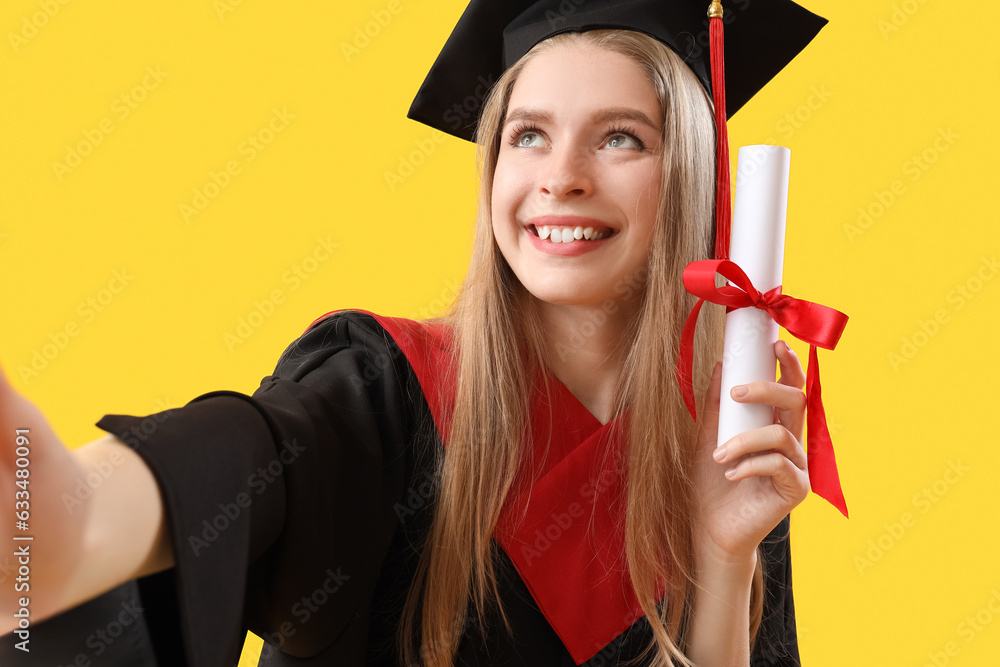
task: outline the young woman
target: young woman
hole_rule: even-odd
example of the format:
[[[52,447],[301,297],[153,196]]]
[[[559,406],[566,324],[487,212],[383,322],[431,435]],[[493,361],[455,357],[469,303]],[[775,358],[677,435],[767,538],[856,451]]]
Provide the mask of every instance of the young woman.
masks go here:
[[[720,313],[706,314],[697,336],[697,365],[705,395],[697,426],[686,412],[673,374],[681,328],[692,301],[680,285],[684,265],[712,254],[716,138],[708,94],[691,69],[664,43],[636,30],[591,29],[548,36],[502,73],[483,104],[476,129],[482,175],[476,236],[469,274],[450,316],[419,323],[348,310],[323,317],[290,346],[253,396],[214,391],[173,412],[147,417],[106,416],[99,424],[110,435],[71,453],[65,449],[33,406],[3,381],[0,387],[0,425],[6,433],[29,425],[34,532],[32,616],[39,621],[137,578],[147,614],[157,657],[202,667],[233,663],[246,627],[268,639],[261,665],[625,664],[798,665],[786,517],[810,489],[802,442],[805,373],[785,343],[775,345],[781,380],[735,388],[735,400],[774,406],[775,423],[714,447],[719,395]],[[59,499],[93,463],[114,458],[117,469],[72,518]],[[13,452],[4,448],[0,497],[15,496]],[[6,609],[19,604],[7,586],[0,592]],[[6,614],[0,633],[17,629]]]

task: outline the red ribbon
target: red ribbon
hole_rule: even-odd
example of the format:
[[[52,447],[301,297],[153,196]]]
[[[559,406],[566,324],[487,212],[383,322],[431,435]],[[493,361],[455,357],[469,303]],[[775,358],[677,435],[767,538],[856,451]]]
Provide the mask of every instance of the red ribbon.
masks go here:
[[[699,298],[688,317],[683,330],[677,369],[677,376],[685,403],[693,417],[697,419],[692,378],[694,333],[701,308],[705,301],[725,306],[732,310],[747,307],[755,307],[768,313],[773,320],[797,338],[810,344],[810,351],[805,389],[807,398],[807,450],[808,468],[812,490],[848,516],[846,504],[840,482],[832,443],[822,403],[817,348],[835,349],[849,316],[829,307],[783,295],[779,286],[764,293],[759,292],[739,266],[730,260],[703,260],[690,263],[683,272],[683,282],[688,292]],[[716,273],[727,278],[731,284],[716,288]]]

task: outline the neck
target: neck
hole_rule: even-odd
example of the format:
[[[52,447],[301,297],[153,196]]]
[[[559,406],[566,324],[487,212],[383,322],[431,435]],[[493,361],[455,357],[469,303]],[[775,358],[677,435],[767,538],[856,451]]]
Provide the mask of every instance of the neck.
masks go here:
[[[628,324],[637,315],[637,304],[616,302],[614,312],[602,307],[577,306],[536,302],[544,335],[545,365],[603,425],[614,417],[616,392],[628,351],[626,335]]]

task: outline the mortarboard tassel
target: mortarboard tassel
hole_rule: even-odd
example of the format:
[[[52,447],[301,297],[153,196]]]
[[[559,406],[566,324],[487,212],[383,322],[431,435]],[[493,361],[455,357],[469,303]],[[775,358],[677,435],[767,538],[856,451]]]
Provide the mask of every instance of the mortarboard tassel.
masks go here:
[[[725,87],[723,10],[720,0],[713,0],[708,11],[710,23],[710,55],[711,77],[717,139],[717,182],[716,205],[716,240],[715,257],[719,260],[729,259],[732,211],[730,166]]]

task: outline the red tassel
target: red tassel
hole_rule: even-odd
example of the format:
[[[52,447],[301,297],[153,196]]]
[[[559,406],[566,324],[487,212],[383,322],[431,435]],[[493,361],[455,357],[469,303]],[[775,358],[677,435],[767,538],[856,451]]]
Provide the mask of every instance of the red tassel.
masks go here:
[[[717,183],[716,206],[716,238],[715,259],[729,259],[732,210],[730,164],[725,92],[724,35],[721,3],[715,1],[709,9],[710,22],[711,74],[716,127],[717,131]]]

